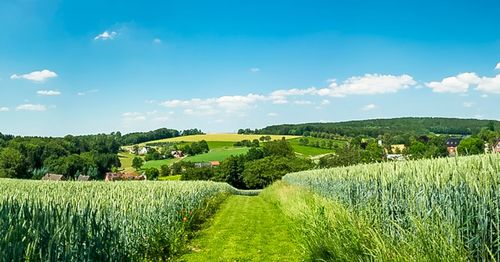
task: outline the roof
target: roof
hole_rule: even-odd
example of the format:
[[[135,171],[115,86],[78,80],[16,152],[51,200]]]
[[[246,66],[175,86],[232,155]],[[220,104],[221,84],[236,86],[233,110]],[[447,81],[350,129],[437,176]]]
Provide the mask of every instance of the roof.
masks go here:
[[[447,138],[446,145],[450,147],[454,147],[458,146],[461,140],[460,138],[449,138],[448,140]]]
[[[80,181],[89,181],[90,180],[90,176],[86,176],[80,175],[77,180]]]
[[[219,166],[220,164],[220,162],[218,161],[212,161],[210,162],[211,166]]]
[[[43,176],[41,180],[47,180],[56,181],[60,181],[65,180],[64,176],[59,174],[54,174],[48,173],[44,176]]]

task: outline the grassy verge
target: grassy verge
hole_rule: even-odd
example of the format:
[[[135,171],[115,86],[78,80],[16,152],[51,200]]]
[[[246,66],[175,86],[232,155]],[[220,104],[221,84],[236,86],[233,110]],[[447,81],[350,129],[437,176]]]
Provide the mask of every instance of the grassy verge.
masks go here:
[[[280,210],[274,205],[257,196],[237,196],[235,195],[230,197],[222,204],[220,209],[209,224],[209,227],[201,231],[198,237],[194,239],[191,245],[191,252],[181,257],[179,261],[302,261],[301,257],[296,243],[289,230],[290,226],[289,221],[284,218]]]
[[[307,260],[316,261],[468,261],[464,251],[457,249],[453,241],[441,237],[439,228],[434,228],[434,234],[428,234],[430,225],[421,222],[422,230],[416,233],[406,233],[404,238],[400,238],[396,241],[391,236],[382,234],[376,225],[376,221],[371,221],[362,217],[356,216],[339,203],[326,199],[297,186],[291,186],[279,181],[262,192],[260,196],[275,203],[285,215],[293,221],[294,229],[303,252],[306,254]]]

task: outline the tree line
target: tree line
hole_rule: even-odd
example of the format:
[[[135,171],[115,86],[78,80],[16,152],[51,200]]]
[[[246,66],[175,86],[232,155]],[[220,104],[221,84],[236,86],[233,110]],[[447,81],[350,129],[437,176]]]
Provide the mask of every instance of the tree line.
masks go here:
[[[215,181],[226,182],[237,188],[244,189],[255,189],[264,188],[288,173],[311,169],[315,167],[314,163],[310,159],[301,158],[296,156],[292,147],[285,139],[265,142],[262,147],[252,146],[246,154],[241,155],[231,156],[220,163],[217,168],[206,167],[196,168],[193,163],[182,161],[173,164],[170,170],[167,170],[168,167],[162,167],[160,172],[163,176],[165,171],[174,175],[180,174],[182,180],[211,180]]]
[[[308,136],[313,132],[334,134],[347,137],[366,136],[374,138],[385,134],[396,135],[401,134],[422,135],[431,133],[440,134],[471,135],[479,133],[485,127],[500,130],[500,121],[490,120],[465,119],[451,118],[425,117],[404,117],[406,118],[377,119],[353,121],[330,123],[318,123],[290,124],[276,125],[265,127],[261,129],[239,129],[238,134],[263,134],[286,135],[301,135]]]
[[[63,137],[26,137],[0,134],[0,177],[12,178],[39,179],[47,173],[55,173],[64,175],[67,179],[74,179],[81,175],[87,175],[95,179],[102,179],[106,173],[115,170],[121,166],[118,156],[121,146],[184,135],[204,134],[200,129],[190,129],[182,131],[165,128],[145,132],[137,132],[123,135],[119,132],[114,132],[110,134],[105,134],[74,136],[70,135]],[[193,152],[207,150],[203,145],[189,149]]]

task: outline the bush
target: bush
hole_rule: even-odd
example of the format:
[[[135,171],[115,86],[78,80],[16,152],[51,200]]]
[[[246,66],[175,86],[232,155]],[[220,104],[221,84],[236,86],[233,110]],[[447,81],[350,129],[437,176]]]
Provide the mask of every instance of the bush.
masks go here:
[[[144,173],[146,176],[148,180],[157,180],[157,177],[158,179],[160,173],[158,169],[154,168],[149,168],[147,169],[146,169]]]

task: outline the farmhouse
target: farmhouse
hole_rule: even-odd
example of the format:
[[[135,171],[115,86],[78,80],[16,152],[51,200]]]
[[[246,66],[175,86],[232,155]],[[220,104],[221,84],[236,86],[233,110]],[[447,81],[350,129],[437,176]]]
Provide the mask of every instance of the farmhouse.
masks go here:
[[[211,167],[211,163],[209,162],[197,162],[199,163],[195,163],[194,165],[196,168]]]
[[[143,180],[147,180],[147,177],[143,174],[138,176],[134,175],[128,175],[124,173],[116,173],[108,172],[105,177],[105,181],[109,182],[112,181],[124,181]]]
[[[216,167],[220,166],[220,162],[218,161],[212,161],[210,162],[211,166],[212,167]]]
[[[171,155],[176,158],[180,158],[184,157],[184,155],[182,151],[178,150],[173,150],[172,152],[171,150]]]
[[[54,174],[48,173],[44,176],[43,176],[41,180],[59,181],[63,181],[65,180],[64,176],[59,174]]]
[[[77,181],[88,181],[90,180],[90,176],[88,176],[80,175],[79,177],[78,175]]]
[[[146,147],[141,148],[138,152],[139,155],[146,155],[151,149],[151,147],[150,147],[144,146]]]
[[[402,153],[405,149],[405,145],[403,144],[394,144],[392,145],[391,146],[391,152],[394,154],[398,154]]]
[[[399,161],[403,161],[406,160],[406,159],[403,154],[387,154],[386,157],[387,160]]]
[[[446,142],[447,149],[449,156],[456,156],[457,154],[457,148],[461,140],[460,138],[449,138]]]
[[[493,153],[500,153],[500,139],[497,139],[495,143],[494,144],[493,149]]]

